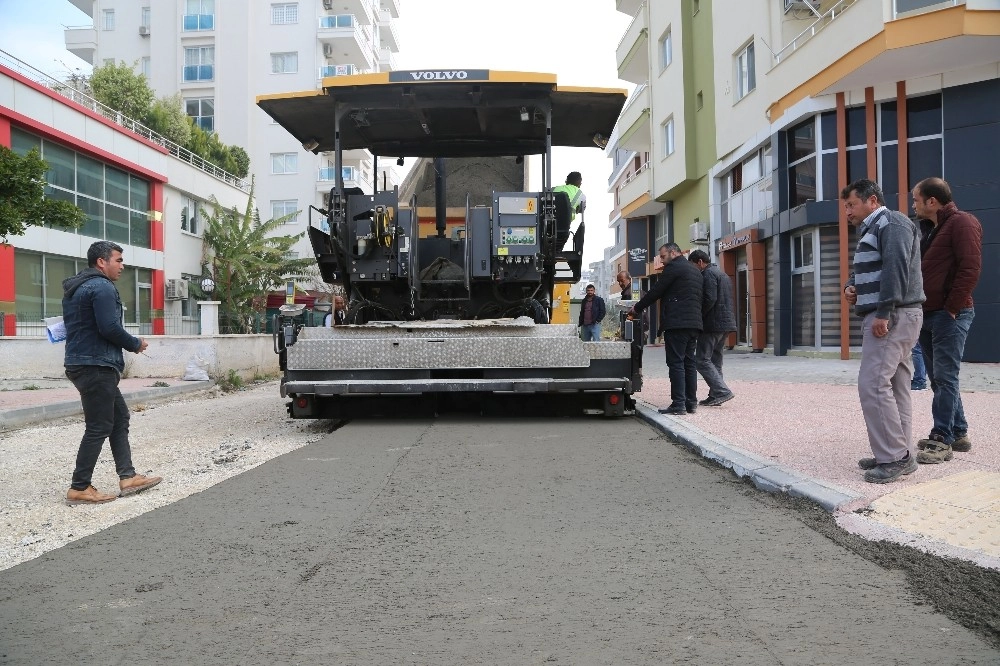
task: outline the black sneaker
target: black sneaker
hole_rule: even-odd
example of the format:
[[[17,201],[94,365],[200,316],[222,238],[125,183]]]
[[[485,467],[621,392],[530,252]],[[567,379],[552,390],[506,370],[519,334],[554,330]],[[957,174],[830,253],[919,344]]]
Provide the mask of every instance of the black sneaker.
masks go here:
[[[673,415],[685,415],[687,412],[687,408],[683,405],[678,406],[674,405],[664,408],[659,408],[658,412],[662,414]]]
[[[686,405],[686,413],[691,414],[696,413],[698,405],[699,404],[693,402]]]
[[[907,452],[906,456],[901,460],[889,463],[884,463],[878,464],[873,468],[865,472],[864,477],[865,481],[872,483],[877,483],[882,484],[892,482],[900,478],[901,476],[911,474],[918,469],[918,465],[915,459]]]
[[[878,465],[877,461],[873,458],[869,457],[858,460],[858,465],[861,469],[865,470],[869,470],[873,469]]]
[[[735,397],[734,393],[730,392],[728,394],[714,398],[704,404],[710,406],[719,406]]]
[[[714,397],[710,396],[698,402],[699,405],[705,406],[710,404],[710,402],[714,400]]]

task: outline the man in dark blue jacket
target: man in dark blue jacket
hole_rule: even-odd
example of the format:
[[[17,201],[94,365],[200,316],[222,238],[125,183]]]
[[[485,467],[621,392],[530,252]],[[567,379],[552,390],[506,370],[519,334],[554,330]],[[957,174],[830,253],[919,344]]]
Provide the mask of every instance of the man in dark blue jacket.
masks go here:
[[[601,341],[601,324],[606,314],[606,305],[602,297],[597,296],[594,284],[587,284],[586,289],[586,294],[581,304],[579,318],[579,324],[582,341]]]
[[[124,367],[123,348],[137,354],[147,349],[147,342],[128,333],[123,326],[123,307],[115,284],[124,267],[121,247],[109,241],[97,241],[88,248],[88,268],[63,281],[64,295],[62,305],[66,336],[65,362],[66,374],[80,393],[85,419],[85,432],[82,438],[67,500],[71,504],[95,504],[115,500],[115,496],[99,492],[90,482],[105,438],[109,440],[120,482],[120,496],[131,495],[157,485],[163,479],[137,474],[133,466],[128,438],[130,413],[118,386]]]
[[[676,415],[695,412],[697,407],[697,371],[695,354],[698,335],[702,329],[703,277],[697,266],[686,260],[678,245],[669,242],[660,248],[660,255],[665,265],[655,284],[636,304],[630,313],[634,318],[659,299],[661,306],[661,318],[666,359],[669,371],[671,391],[671,403],[669,407],[659,409],[661,413]]]

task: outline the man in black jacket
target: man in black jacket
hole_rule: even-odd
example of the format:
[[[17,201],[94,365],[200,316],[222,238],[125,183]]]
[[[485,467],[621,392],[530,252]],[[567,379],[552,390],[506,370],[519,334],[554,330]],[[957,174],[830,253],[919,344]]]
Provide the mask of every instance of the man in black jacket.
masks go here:
[[[710,260],[709,254],[702,250],[694,250],[687,258],[702,271],[704,289],[702,313],[703,319],[703,329],[698,338],[697,349],[697,369],[709,387],[709,396],[698,404],[717,407],[735,396],[724,380],[722,372],[723,349],[727,335],[736,330],[732,284],[729,276]]]
[[[695,412],[697,407],[697,372],[695,354],[698,335],[703,325],[702,315],[703,281],[701,272],[694,264],[685,260],[680,248],[674,243],[667,243],[659,249],[665,265],[656,283],[636,304],[629,313],[636,318],[641,312],[656,301],[660,300],[666,362],[668,366],[671,389],[671,403],[669,407],[659,409],[661,413],[676,415]]]

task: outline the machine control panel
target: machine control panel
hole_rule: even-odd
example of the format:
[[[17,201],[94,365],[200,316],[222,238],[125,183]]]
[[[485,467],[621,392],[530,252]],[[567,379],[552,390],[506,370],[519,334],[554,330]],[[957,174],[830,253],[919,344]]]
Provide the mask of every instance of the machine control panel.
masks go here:
[[[494,193],[494,212],[492,235],[492,246],[493,256],[497,257],[501,263],[512,263],[523,264],[532,259],[539,250],[539,196],[535,193]]]
[[[530,245],[534,246],[536,243],[536,230],[534,226],[531,227],[502,227],[500,231],[500,245]]]

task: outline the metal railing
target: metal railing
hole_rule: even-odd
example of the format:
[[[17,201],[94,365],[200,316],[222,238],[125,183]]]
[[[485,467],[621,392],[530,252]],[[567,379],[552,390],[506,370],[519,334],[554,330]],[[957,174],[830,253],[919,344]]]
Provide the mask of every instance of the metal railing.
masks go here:
[[[245,192],[249,192],[250,185],[248,181],[226,171],[148,128],[140,123],[101,103],[67,83],[59,81],[21,61],[6,51],[0,50],[0,64],[44,87],[63,96],[72,101],[145,139],[166,149],[170,155],[188,163],[204,172]]]
[[[219,334],[257,334],[271,332],[271,321],[266,313],[254,312],[237,314],[225,312],[219,312]],[[28,338],[46,338],[46,327],[41,314],[37,312],[0,312],[0,336],[4,330],[5,320],[13,318],[16,322],[16,336]],[[163,325],[163,335],[200,335],[200,317],[196,314],[192,316],[176,315],[166,315],[154,318]],[[125,324],[125,329],[131,334],[137,336],[152,336],[154,328],[153,319],[144,314],[142,319],[149,319],[138,323],[130,322]],[[309,326],[322,326],[325,312],[306,310],[303,314],[303,322]]]
[[[858,0],[841,0],[818,18],[809,26],[801,32],[788,44],[776,52],[772,52],[773,57],[776,65],[785,57],[794,52],[808,41],[839,16]]]

